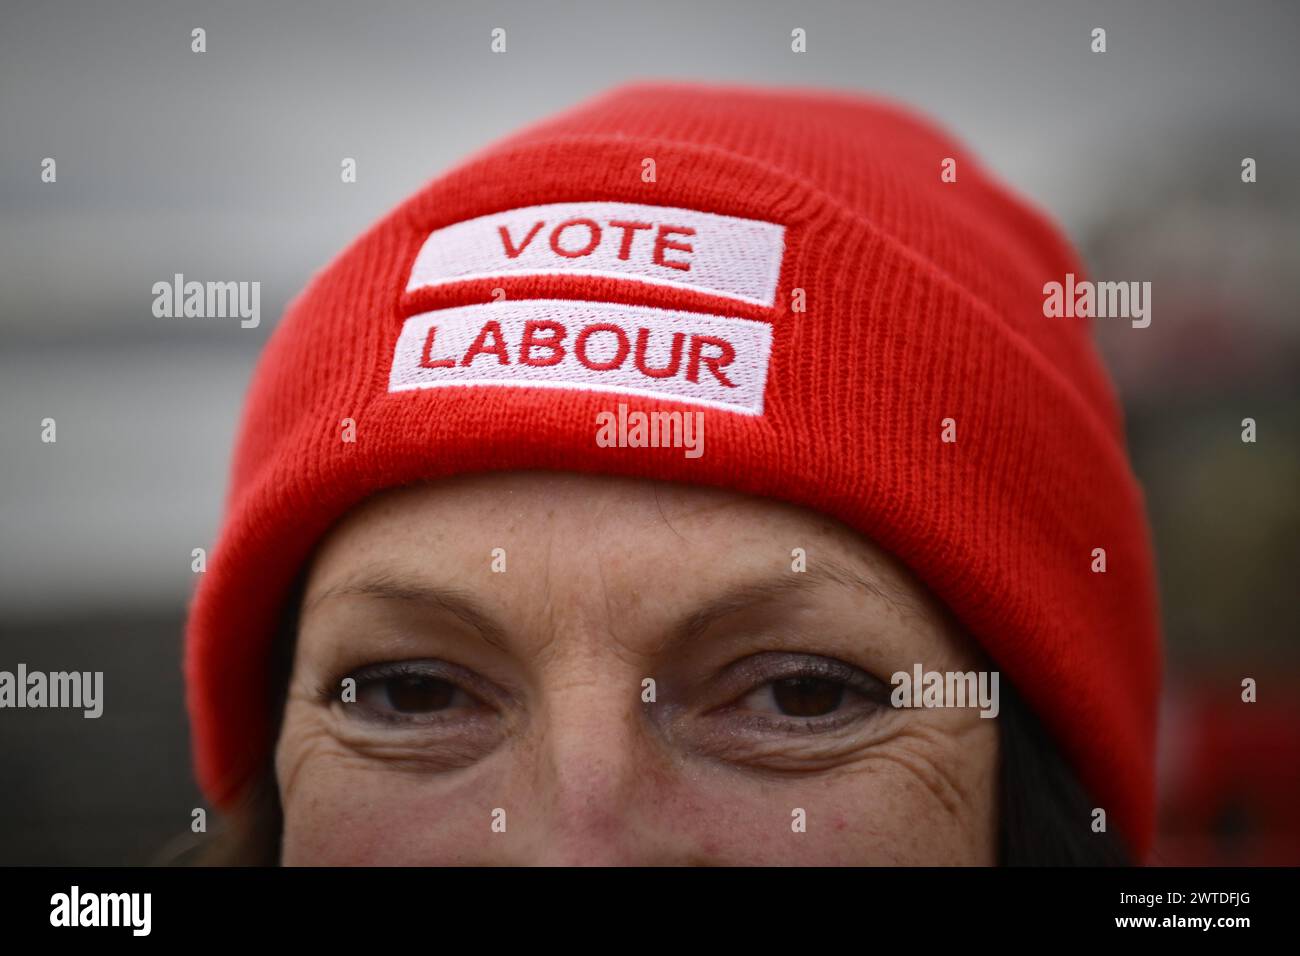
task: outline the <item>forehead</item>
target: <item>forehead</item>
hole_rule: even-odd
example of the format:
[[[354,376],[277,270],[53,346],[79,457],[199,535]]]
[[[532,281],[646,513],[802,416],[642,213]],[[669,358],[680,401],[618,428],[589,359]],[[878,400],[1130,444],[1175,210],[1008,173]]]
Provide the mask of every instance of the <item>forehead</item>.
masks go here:
[[[678,615],[726,598],[751,603],[807,603],[812,592],[839,591],[839,600],[861,605],[863,609],[933,623],[943,612],[899,563],[832,518],[792,505],[726,490],[638,479],[543,472],[511,472],[471,476],[384,492],[353,510],[324,538],[309,572],[304,604],[339,595],[400,597],[402,589],[447,588],[503,614],[528,614],[543,606],[553,613],[599,603],[604,615]]]
[[[320,543],[312,576],[329,578],[346,569],[385,556],[417,556],[434,567],[488,559],[493,548],[512,549],[525,558],[562,541],[577,541],[580,549],[546,554],[548,562],[567,564],[662,561],[670,555],[677,566],[696,556],[722,559],[729,564],[748,567],[755,546],[780,558],[779,566],[789,569],[792,550],[816,544],[841,557],[850,556],[892,573],[892,560],[836,520],[789,504],[715,488],[631,478],[534,471],[474,475],[381,492],[350,511]]]

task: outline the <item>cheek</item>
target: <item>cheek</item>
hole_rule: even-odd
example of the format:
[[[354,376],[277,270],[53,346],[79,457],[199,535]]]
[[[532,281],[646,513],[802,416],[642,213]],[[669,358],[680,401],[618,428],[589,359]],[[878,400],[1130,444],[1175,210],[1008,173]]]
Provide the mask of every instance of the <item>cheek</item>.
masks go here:
[[[658,802],[665,813],[656,819],[657,829],[684,835],[680,845],[698,850],[698,862],[731,865],[993,865],[996,825],[992,788],[977,784],[959,804],[939,800],[924,780],[906,766],[884,756],[813,777],[779,780],[742,776],[727,772],[677,788]]]
[[[430,776],[397,770],[345,753],[325,751],[303,762],[290,787],[282,790],[284,817],[282,860],[283,865],[471,865],[491,862],[503,835],[492,832],[494,806],[489,795],[496,790],[475,768],[457,774]]]
[[[992,732],[964,738],[885,741],[853,763],[813,775],[774,776],[691,760],[639,760],[629,753],[586,753],[583,763],[543,772],[533,746],[507,747],[478,764],[443,775],[402,770],[356,754],[326,734],[288,723],[276,753],[285,821],[282,860],[285,865],[462,865],[603,862],[616,864],[813,865],[919,865],[994,864],[996,738]],[[506,832],[494,832],[495,812],[504,808]]]
[[[662,781],[645,792],[656,797],[622,809],[619,862],[732,865],[928,865],[994,863],[990,801],[973,801],[965,813],[953,813],[938,804],[926,786],[909,772],[884,759],[872,765],[808,780],[771,783],[720,773],[708,779]],[[524,792],[498,785],[504,777],[471,771],[456,782],[358,765],[346,759],[319,759],[302,771],[285,801],[284,865],[462,865],[546,862],[534,852],[583,830],[581,822],[552,820],[531,811],[545,803],[536,791]],[[507,805],[506,832],[492,832],[497,804]],[[577,856],[599,859],[606,848],[590,844]]]

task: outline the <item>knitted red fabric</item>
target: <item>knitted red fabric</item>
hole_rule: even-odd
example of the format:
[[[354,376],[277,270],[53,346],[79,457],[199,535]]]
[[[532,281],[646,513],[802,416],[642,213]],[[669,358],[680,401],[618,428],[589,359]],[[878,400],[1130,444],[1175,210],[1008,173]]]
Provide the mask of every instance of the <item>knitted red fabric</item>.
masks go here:
[[[682,85],[626,86],[490,147],[422,189],[349,247],[293,303],[271,337],[247,395],[226,516],[207,574],[195,595],[185,654],[196,768],[205,795],[227,808],[270,753],[267,651],[291,582],[328,526],[371,492],[419,479],[521,467],[633,475],[719,486],[805,505],[838,518],[902,559],[956,615],[1035,710],[1133,849],[1143,855],[1152,837],[1154,738],[1160,667],[1159,627],[1142,496],[1125,461],[1121,416],[1083,319],[1043,317],[1044,284],[1083,271],[1070,248],[1044,218],[989,179],[965,150],[896,106],[848,95]],[[606,389],[601,374],[635,334],[612,327],[632,314],[607,303],[644,307],[660,332],[692,325],[679,312],[718,316],[713,333],[690,341],[694,382],[683,364],[674,387],[682,401]],[[729,401],[742,375],[755,388],[737,407],[707,405],[708,454],[613,453],[594,442],[596,414],[625,401],[631,408],[699,410],[690,388],[709,388]],[[448,325],[403,359],[399,339],[407,319],[434,311],[490,302],[465,316],[511,304],[534,324],[533,359],[505,324],[478,335],[476,351],[445,348]],[[559,235],[543,210],[496,229],[486,220],[475,241],[451,230],[437,248],[469,264],[422,285],[411,280],[431,233],[490,213],[574,203]],[[583,356],[579,382],[558,364],[560,337],[544,316],[569,316],[566,347],[573,348],[579,324],[562,299],[610,319],[602,331],[615,356]],[[473,367],[488,375],[527,371],[536,382],[392,388],[406,366],[410,378]],[[488,274],[471,268],[491,252],[507,265],[550,255],[558,268]],[[661,223],[625,220],[621,227],[596,215],[623,208],[598,203],[666,207]],[[714,222],[739,251],[705,276]],[[744,329],[755,351],[727,366],[728,329]],[[341,420],[354,419],[357,441],[341,441]],[[941,181],[941,163],[956,160],[957,181]],[[1104,548],[1107,570],[1093,573],[1093,549]],[[952,418],[956,441],[941,442],[942,422]]]

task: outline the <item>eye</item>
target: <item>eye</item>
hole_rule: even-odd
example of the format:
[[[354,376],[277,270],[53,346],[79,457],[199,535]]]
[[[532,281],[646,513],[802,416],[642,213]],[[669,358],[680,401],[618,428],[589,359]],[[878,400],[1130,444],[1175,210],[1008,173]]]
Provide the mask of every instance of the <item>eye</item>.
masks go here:
[[[372,665],[350,675],[356,682],[356,703],[369,717],[398,721],[440,716],[447,717],[480,710],[485,706],[478,697],[467,691],[455,680],[441,671],[435,662],[412,661]]]
[[[755,728],[803,731],[830,729],[870,716],[889,704],[889,689],[881,681],[857,667],[834,659],[800,654],[765,653],[738,662],[732,669],[731,679],[742,681],[750,688],[725,709]]]
[[[420,675],[404,675],[369,682],[359,687],[358,699],[372,706],[387,707],[400,713],[424,713],[448,709],[458,702],[458,697],[468,696],[451,682],[437,678]]]
[[[840,707],[847,689],[844,684],[833,680],[815,677],[793,677],[769,682],[750,693],[743,701],[753,710],[770,710],[785,716],[806,717],[817,717],[832,713]]]

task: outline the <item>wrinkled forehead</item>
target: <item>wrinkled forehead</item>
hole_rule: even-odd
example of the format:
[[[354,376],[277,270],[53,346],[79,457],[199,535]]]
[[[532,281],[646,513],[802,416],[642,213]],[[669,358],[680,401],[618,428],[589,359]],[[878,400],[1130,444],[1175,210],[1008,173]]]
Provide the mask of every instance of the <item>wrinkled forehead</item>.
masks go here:
[[[629,622],[634,618],[652,631],[708,626],[715,619],[744,612],[797,612],[816,606],[933,627],[944,615],[931,598],[896,561],[846,526],[811,510],[727,490],[648,480],[540,472],[514,472],[471,476],[387,491],[350,512],[323,541],[310,568],[303,604],[305,610],[336,608],[341,600],[441,605],[468,618],[480,613],[506,629],[514,621],[535,619],[541,609],[552,615],[601,615]]]

